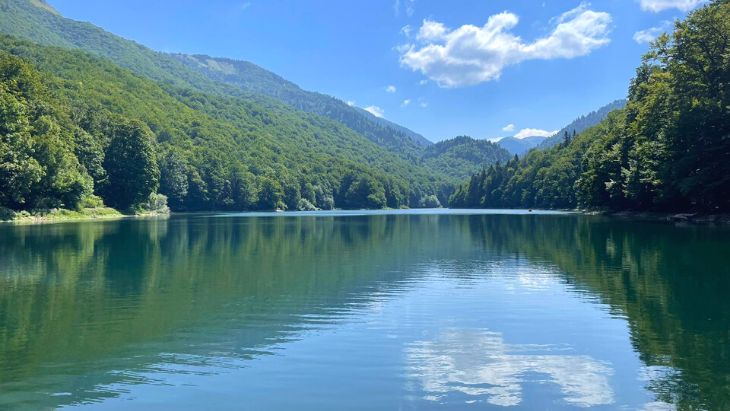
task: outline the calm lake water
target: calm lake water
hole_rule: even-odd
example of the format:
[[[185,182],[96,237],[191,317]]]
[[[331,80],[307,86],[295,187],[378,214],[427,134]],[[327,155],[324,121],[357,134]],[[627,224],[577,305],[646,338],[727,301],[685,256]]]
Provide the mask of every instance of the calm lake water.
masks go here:
[[[573,214],[432,210],[408,212],[188,215],[162,220],[135,220],[27,226],[0,226],[0,409],[19,410],[70,408],[113,410],[160,409],[342,410],[475,409],[603,409],[607,410],[730,409],[730,229],[615,220]]]

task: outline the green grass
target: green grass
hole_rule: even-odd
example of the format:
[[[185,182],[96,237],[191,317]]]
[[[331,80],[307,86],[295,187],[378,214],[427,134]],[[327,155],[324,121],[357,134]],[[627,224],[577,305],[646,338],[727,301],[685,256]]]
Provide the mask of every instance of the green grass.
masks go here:
[[[51,223],[57,222],[87,220],[100,219],[114,219],[128,217],[115,209],[107,207],[97,207],[95,208],[84,208],[80,210],[56,209],[46,210],[22,211],[16,212],[6,209],[0,210],[0,221],[22,224]]]

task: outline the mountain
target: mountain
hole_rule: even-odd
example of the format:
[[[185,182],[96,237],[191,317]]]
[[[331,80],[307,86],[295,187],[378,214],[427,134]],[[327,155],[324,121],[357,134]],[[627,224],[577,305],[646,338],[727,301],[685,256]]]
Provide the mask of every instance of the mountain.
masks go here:
[[[544,149],[552,147],[564,141],[566,132],[569,136],[583,132],[585,130],[598,124],[606,118],[610,112],[619,109],[621,109],[626,106],[627,100],[623,99],[618,99],[586,115],[580,117],[561,129],[558,133],[546,139],[537,146],[540,149]]]
[[[524,137],[526,138],[507,137],[500,139],[497,144],[508,151],[511,154],[521,156],[528,152],[531,149],[539,145],[549,137],[536,136]]]
[[[172,54],[157,52],[134,42],[117,36],[91,24],[64,18],[43,0],[3,0],[0,4],[0,32],[41,44],[69,48],[78,48],[111,60],[137,74],[165,84],[180,87],[189,87],[201,92],[219,94],[231,97],[245,97],[252,98],[251,94],[269,97],[303,111],[321,115],[337,121],[382,146],[405,158],[414,159],[421,148],[432,144],[426,138],[412,131],[349,105],[335,98],[321,94],[302,90],[294,84],[269,71],[248,62],[197,55]]]
[[[9,141],[0,138],[0,155],[11,174],[0,173],[0,207],[23,209],[61,207],[76,208],[93,192],[120,209],[135,205],[133,201],[112,201],[109,188],[125,187],[136,192],[143,186],[145,196],[158,190],[168,197],[173,210],[308,208],[374,208],[419,205],[423,196],[437,194],[440,179],[432,171],[406,160],[337,122],[324,117],[295,110],[287,105],[269,99],[265,106],[254,100],[203,93],[154,81],[137,75],[104,59],[82,51],[43,46],[0,34],[0,135],[13,136]],[[136,161],[119,162],[116,147]],[[145,158],[133,147],[142,147]]]
[[[436,169],[455,179],[462,180],[484,168],[499,162],[504,163],[512,157],[508,151],[496,144],[486,140],[479,140],[466,136],[460,136],[454,138],[441,141],[426,148],[420,162],[430,169]]]
[[[250,62],[223,58],[216,58],[204,55],[171,54],[184,64],[213,80],[235,86],[247,91],[271,97],[304,111],[321,115],[335,120],[362,134],[378,144],[400,151],[414,152],[433,143],[413,131],[381,118],[379,118],[364,110],[350,105],[336,98],[319,93],[302,90],[299,86]]]

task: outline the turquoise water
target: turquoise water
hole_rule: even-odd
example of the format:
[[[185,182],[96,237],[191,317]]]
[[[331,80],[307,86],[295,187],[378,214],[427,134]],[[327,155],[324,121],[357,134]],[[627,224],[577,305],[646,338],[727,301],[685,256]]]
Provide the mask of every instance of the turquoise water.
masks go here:
[[[607,409],[726,409],[730,408],[730,270],[730,229],[617,220],[573,214],[509,211],[418,210],[387,212],[275,213],[181,215],[165,220],[136,220],[0,227],[0,409],[305,409]]]

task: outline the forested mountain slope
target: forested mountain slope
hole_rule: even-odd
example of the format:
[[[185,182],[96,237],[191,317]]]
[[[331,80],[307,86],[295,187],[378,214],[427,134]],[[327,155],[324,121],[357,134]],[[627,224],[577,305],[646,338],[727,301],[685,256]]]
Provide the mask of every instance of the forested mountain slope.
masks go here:
[[[462,180],[475,173],[484,167],[501,162],[504,163],[510,159],[510,153],[498,145],[486,140],[479,140],[466,136],[460,136],[455,138],[441,141],[426,148],[422,157],[422,164],[431,169],[441,170],[451,178]]]
[[[606,118],[610,112],[624,107],[627,102],[624,98],[612,102],[588,114],[581,116],[560,130],[554,135],[545,139],[537,146],[540,150],[552,147],[564,141],[566,134],[571,137],[578,133],[585,131],[585,130],[598,124]]]
[[[17,209],[44,207],[76,207],[93,192],[120,208],[133,206],[158,189],[170,198],[171,207],[178,210],[226,209],[236,210],[254,209],[330,207],[361,208],[400,207],[421,203],[421,196],[437,194],[438,179],[430,172],[397,156],[338,123],[320,116],[293,111],[288,106],[270,101],[266,107],[250,100],[200,93],[190,89],[158,84],[85,52],[41,46],[2,35],[0,42],[2,107],[0,157],[1,206]],[[112,200],[112,191],[126,188],[142,191],[121,200]],[[126,163],[114,161],[137,152]]]
[[[251,63],[224,59],[213,59],[206,56],[175,55],[157,52],[134,42],[117,36],[91,24],[64,18],[42,0],[0,0],[0,32],[41,44],[70,48],[78,48],[109,59],[116,64],[155,81],[178,87],[189,87],[201,92],[219,94],[231,97],[249,97],[253,93],[259,96],[267,96],[306,112],[319,114],[339,122],[360,133],[377,144],[387,148],[405,158],[413,159],[420,148],[431,144],[425,138],[407,129],[376,117],[365,111],[352,107],[337,99],[317,93],[308,92],[274,74]]]
[[[494,167],[475,175],[453,195],[450,205],[461,207],[525,207],[570,208],[581,207],[644,210],[694,210],[706,212],[730,211],[730,74],[730,1],[716,0],[691,13],[684,22],[676,22],[673,34],[660,36],[643,59],[629,88],[628,101],[624,109],[614,111],[598,125],[547,150],[533,150],[524,158]]]
[[[319,114],[338,121],[383,146],[392,148],[400,152],[413,154],[421,148],[433,144],[422,136],[408,129],[373,115],[357,107],[353,107],[338,99],[319,93],[306,91],[279,76],[252,63],[245,61],[199,55],[174,54],[173,56],[190,67],[203,73],[211,79],[238,87],[245,90],[271,97],[304,111]]]

